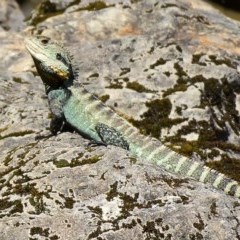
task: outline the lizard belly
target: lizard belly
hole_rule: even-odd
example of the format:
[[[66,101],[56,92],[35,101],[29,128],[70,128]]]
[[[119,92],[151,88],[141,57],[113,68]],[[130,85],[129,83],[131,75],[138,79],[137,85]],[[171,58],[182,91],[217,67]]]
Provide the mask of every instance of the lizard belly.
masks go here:
[[[85,104],[82,98],[81,100],[81,97],[77,98],[76,96],[71,96],[68,100],[63,107],[63,110],[66,121],[68,123],[76,129],[81,134],[93,140],[98,141],[100,142],[101,140],[95,129],[96,123],[94,120],[95,119],[94,114],[89,111],[88,111],[86,103]]]

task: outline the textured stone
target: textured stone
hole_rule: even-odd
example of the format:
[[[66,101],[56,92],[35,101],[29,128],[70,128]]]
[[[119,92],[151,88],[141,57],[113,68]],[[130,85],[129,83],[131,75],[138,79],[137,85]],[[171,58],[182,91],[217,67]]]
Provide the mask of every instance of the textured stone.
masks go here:
[[[0,5],[0,27],[3,29],[8,31],[11,30],[17,31],[22,30],[25,25],[24,21],[23,23],[24,16],[22,12],[21,12],[17,3],[13,0],[1,0]],[[0,30],[1,32],[1,28]]]
[[[2,28],[0,32],[1,57],[0,68],[0,183],[0,239],[163,239],[239,239],[240,233],[239,224],[240,209],[239,200],[204,184],[169,173],[157,166],[152,165],[143,159],[138,159],[122,149],[111,146],[89,147],[88,140],[75,133],[65,132],[53,137],[39,138],[39,134],[48,135],[50,117],[43,86],[30,57],[26,52],[22,42],[23,36],[29,31],[46,35],[64,43],[75,56],[75,61],[80,70],[80,80],[90,91],[95,93],[109,105],[139,127],[142,131],[161,138],[167,144],[179,151],[202,160],[218,160],[217,167],[239,180],[239,100],[240,96],[239,85],[239,23],[233,21],[224,17],[202,1],[191,0],[171,1],[106,1],[105,5],[99,1],[79,1],[50,1],[55,6],[51,14],[35,11],[28,23],[35,23],[31,28],[26,28],[23,35],[16,27],[9,31]]]

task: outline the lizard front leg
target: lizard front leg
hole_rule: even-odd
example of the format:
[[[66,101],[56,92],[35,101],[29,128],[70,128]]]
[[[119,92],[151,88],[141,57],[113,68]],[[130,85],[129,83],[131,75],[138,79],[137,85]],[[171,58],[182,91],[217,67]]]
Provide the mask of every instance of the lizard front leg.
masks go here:
[[[114,128],[108,126],[108,125],[101,123],[97,123],[95,129],[97,132],[103,143],[107,145],[114,145],[120,147],[124,149],[129,150],[129,145],[128,143],[118,131]]]
[[[51,110],[53,117],[52,115],[52,119],[50,123],[50,130],[53,135],[55,135],[58,133],[56,132],[62,131],[65,121],[65,119],[63,111],[63,105],[66,100],[67,95],[66,97],[65,91],[61,89],[56,89],[58,90],[53,90],[49,92],[48,96],[49,106]]]

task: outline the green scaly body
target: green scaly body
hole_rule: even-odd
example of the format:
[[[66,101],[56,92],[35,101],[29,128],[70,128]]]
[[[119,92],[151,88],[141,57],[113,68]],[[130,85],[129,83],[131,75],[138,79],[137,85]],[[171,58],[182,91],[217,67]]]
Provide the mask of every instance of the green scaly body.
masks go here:
[[[239,183],[208,167],[199,162],[181,155],[171,150],[165,146],[159,141],[153,138],[141,135],[138,130],[90,93],[80,84],[75,82],[77,78],[77,72],[69,54],[63,47],[46,37],[37,36],[25,39],[25,44],[33,59],[36,67],[41,78],[46,87],[50,108],[53,114],[53,118],[50,127],[52,133],[55,134],[61,129],[63,123],[66,123],[74,128],[81,134],[98,143],[115,145],[128,150],[133,154],[163,167],[169,171],[193,178],[201,182],[209,183],[215,187],[224,191],[228,194],[240,198],[240,187]]]

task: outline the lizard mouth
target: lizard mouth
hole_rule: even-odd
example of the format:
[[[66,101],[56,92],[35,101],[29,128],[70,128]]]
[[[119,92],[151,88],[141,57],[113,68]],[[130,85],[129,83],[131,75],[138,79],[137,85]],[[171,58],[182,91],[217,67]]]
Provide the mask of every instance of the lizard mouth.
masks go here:
[[[45,56],[46,59],[46,54],[44,54],[45,50],[44,52],[43,46],[40,46],[42,45],[35,43],[37,42],[32,41],[30,37],[26,37],[24,40],[24,43],[26,48],[30,54],[33,58],[38,60],[38,61],[42,62],[41,59],[45,59],[43,57]]]

